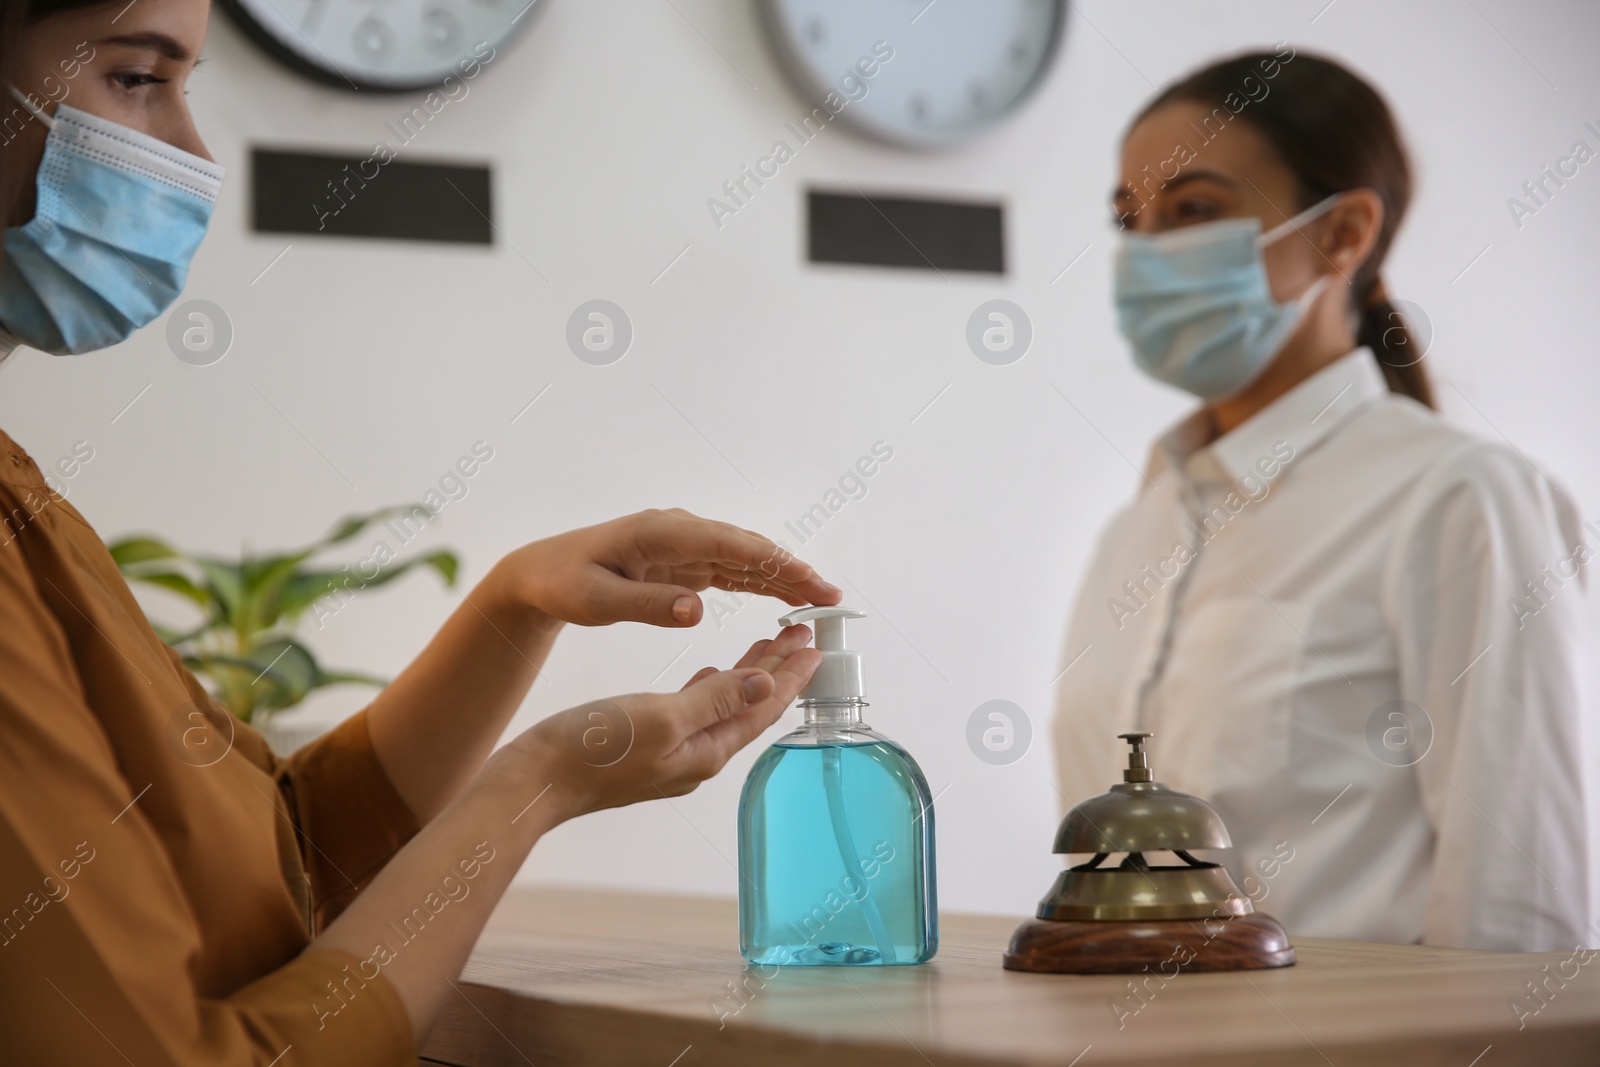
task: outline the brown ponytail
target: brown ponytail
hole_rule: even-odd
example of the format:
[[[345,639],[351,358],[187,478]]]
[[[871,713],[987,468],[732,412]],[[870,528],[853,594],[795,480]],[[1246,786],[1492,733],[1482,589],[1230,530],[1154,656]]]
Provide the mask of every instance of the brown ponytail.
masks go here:
[[[1359,298],[1359,326],[1356,339],[1372,351],[1383,373],[1390,391],[1406,395],[1431,408],[1436,407],[1431,382],[1420,361],[1426,353],[1415,336],[1415,332],[1390,301],[1381,280],[1375,276],[1364,297]]]
[[[1249,102],[1225,110],[1263,134],[1301,186],[1295,210],[1302,210],[1334,193],[1365,187],[1377,193],[1384,206],[1384,217],[1374,246],[1351,280],[1353,310],[1359,316],[1357,342],[1370,348],[1392,392],[1404,394],[1427,406],[1435,407],[1430,378],[1421,361],[1425,354],[1413,332],[1389,298],[1380,279],[1381,266],[1408,207],[1412,189],[1411,170],[1403,142],[1388,106],[1369,84],[1342,65],[1320,56],[1279,52],[1248,53],[1213,63],[1164,89],[1140,114],[1140,119],[1164,105],[1182,100],[1220,109],[1226,100],[1240,101],[1249,91]],[[1277,71],[1268,81],[1261,76],[1269,69]],[[1266,87],[1259,97],[1250,87]]]

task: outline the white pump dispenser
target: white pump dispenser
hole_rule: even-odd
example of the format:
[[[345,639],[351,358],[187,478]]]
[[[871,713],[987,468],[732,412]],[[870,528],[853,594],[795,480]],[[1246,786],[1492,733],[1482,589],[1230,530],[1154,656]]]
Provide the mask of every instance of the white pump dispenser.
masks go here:
[[[814,623],[814,645],[822,654],[823,660],[800,696],[800,700],[843,701],[860,701],[864,696],[861,656],[859,652],[846,648],[845,619],[866,618],[866,614],[852,608],[837,606],[833,607],[809,607],[791,612],[778,620],[785,626],[801,623]]]
[[[779,739],[755,761],[741,793],[739,811],[740,951],[751,963],[786,965],[888,965],[921,963],[935,955],[938,942],[933,801],[924,776],[909,752],[865,723],[861,653],[846,647],[845,620],[867,617],[854,608],[813,606],[794,610],[781,618],[783,625],[811,623],[821,662],[798,699],[805,722]],[[842,901],[837,912],[832,902],[813,910],[816,901]]]

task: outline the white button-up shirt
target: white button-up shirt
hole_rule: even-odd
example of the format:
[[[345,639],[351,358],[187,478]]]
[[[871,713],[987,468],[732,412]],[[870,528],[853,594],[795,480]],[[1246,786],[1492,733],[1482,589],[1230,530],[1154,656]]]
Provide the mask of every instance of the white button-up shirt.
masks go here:
[[[1117,733],[1148,729],[1155,780],[1208,799],[1221,813],[1235,847],[1202,857],[1222,862],[1261,910],[1278,917],[1292,934],[1509,950],[1555,950],[1590,943],[1587,839],[1578,695],[1579,609],[1590,559],[1600,551],[1600,524],[1582,524],[1569,497],[1509,445],[1472,436],[1412,400],[1389,393],[1371,351],[1361,347],[1306,380],[1209,445],[1200,412],[1176,425],[1153,446],[1140,493],[1110,521],[1080,590],[1061,662],[1054,739],[1063,799],[1072,804],[1119,781],[1127,750]]]

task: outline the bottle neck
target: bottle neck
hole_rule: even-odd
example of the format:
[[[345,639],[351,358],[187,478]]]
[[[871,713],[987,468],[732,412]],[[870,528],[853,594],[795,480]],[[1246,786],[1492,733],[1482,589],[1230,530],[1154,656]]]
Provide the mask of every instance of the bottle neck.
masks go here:
[[[804,724],[808,726],[847,727],[864,725],[861,711],[869,702],[859,698],[844,699],[831,698],[825,699],[800,700],[799,705],[804,715]]]

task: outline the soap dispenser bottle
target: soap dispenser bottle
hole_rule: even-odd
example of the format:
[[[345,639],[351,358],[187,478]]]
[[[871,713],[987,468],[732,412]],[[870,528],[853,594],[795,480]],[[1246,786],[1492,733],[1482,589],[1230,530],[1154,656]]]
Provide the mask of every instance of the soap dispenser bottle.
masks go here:
[[[752,963],[780,965],[881,965],[923,963],[934,956],[938,944],[933,807],[925,776],[907,751],[864,723],[861,655],[845,646],[845,619],[866,617],[862,612],[842,607],[812,607],[791,612],[780,620],[783,624],[812,623],[822,662],[799,698],[804,724],[778,740],[757,759],[745,783],[739,804],[740,952]]]

